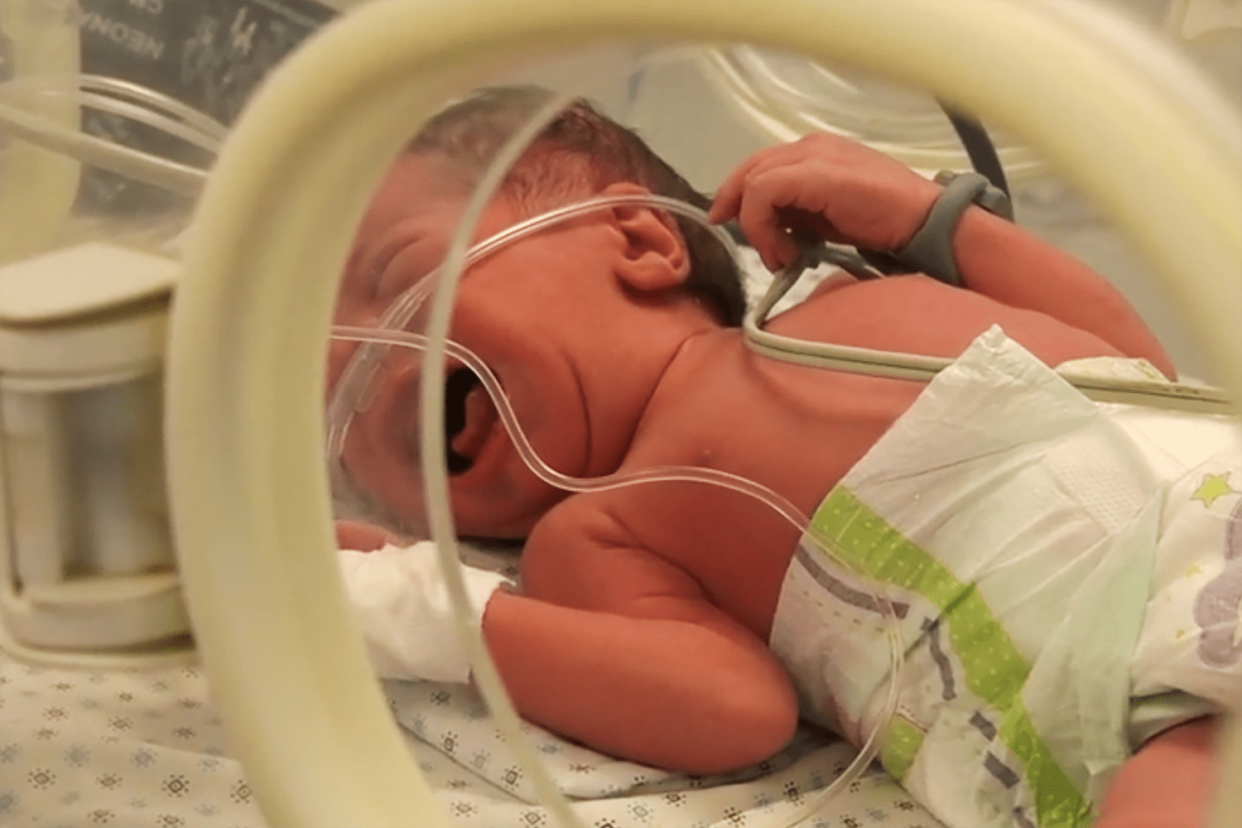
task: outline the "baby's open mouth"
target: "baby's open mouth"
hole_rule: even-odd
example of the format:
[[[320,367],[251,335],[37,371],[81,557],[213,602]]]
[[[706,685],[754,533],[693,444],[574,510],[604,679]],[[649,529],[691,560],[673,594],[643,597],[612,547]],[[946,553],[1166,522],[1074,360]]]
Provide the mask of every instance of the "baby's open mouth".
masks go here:
[[[473,372],[464,367],[453,370],[447,378],[445,392],[445,430],[447,465],[450,474],[461,474],[470,470],[496,424],[498,415],[486,390]]]

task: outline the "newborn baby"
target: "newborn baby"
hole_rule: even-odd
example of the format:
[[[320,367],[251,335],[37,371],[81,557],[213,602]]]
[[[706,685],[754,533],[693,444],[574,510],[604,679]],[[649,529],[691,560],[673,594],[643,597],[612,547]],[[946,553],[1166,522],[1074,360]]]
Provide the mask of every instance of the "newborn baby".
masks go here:
[[[874,281],[834,277],[766,328],[795,338],[959,360],[929,388],[918,382],[807,368],[756,356],[737,327],[743,306],[737,272],[709,235],[656,209],[623,206],[583,216],[502,249],[468,269],[459,289],[450,337],[478,354],[497,375],[536,451],[554,468],[579,478],[679,464],[723,470],[768,486],[803,512],[840,562],[764,504],[723,488],[681,481],[570,495],[539,481],[519,458],[481,389],[467,394],[451,489],[456,525],[464,535],[525,540],[519,591],[484,573],[468,573],[484,637],[517,709],[530,720],[601,751],[659,766],[707,774],[760,761],[785,745],[801,712],[857,741],[871,731],[887,681],[887,644],[865,576],[889,584],[908,650],[899,706],[880,751],[886,767],[948,825],[1196,825],[1202,819],[1216,709],[1241,687],[1236,661],[1195,658],[1195,641],[1224,622],[1193,621],[1195,596],[1226,570],[1242,463],[1215,444],[1183,456],[1157,447],[1166,426],[1092,405],[1045,368],[1084,358],[1132,358],[1170,378],[1174,367],[1142,320],[1108,283],[1078,262],[975,205],[951,225],[951,274],[908,273]],[[791,263],[797,235],[903,255],[944,190],[883,155],[829,134],[758,152],[729,176],[710,204],[713,222],[735,219],[770,270]],[[439,264],[481,163],[546,97],[533,89],[492,90],[443,112],[393,165],[361,223],[336,310],[340,324],[374,324],[396,296]],[[577,102],[541,132],[490,203],[477,232],[481,239],[545,209],[597,195],[653,192],[707,204],[634,135]],[[460,655],[441,658],[443,587],[427,546],[341,553],[365,635],[383,676],[467,681]],[[367,495],[396,520],[414,519],[423,504],[409,449],[408,404],[417,376],[391,376],[349,433],[343,460]],[[1021,492],[1020,508],[976,535],[954,519],[998,493]],[[379,548],[384,532],[344,525],[343,547]],[[1172,489],[1216,519],[1205,528],[1165,502]],[[1030,413],[1042,434],[1033,447],[1018,432]],[[328,370],[335,382],[351,351],[338,345]],[[1202,476],[1220,483],[1194,500]]]

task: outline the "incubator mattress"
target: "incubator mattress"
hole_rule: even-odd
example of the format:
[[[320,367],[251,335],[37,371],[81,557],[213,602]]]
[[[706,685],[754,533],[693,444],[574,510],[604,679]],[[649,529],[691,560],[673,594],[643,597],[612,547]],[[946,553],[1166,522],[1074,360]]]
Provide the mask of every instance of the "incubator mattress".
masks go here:
[[[193,666],[138,672],[95,673],[37,669],[0,657],[0,826],[168,828],[261,828],[265,824],[239,763],[230,757],[225,735],[211,704],[205,677]],[[850,748],[807,732],[771,763],[728,778],[682,778],[609,759],[531,727],[529,734],[563,791],[577,800],[586,825],[614,828],[739,828],[786,824],[780,817],[827,785],[850,760]],[[425,775],[438,791],[454,825],[470,828],[551,828],[553,821],[535,805],[529,783],[511,759],[475,692],[463,686],[393,683],[387,687],[391,706]],[[807,828],[937,828],[938,824],[881,773],[869,773],[820,809]]]
[[[0,826],[168,828],[260,828],[265,824],[239,763],[230,757],[224,730],[211,704],[206,678],[195,665],[133,672],[94,673],[32,668],[0,655]],[[527,724],[525,732],[561,790],[575,801],[585,824],[596,828],[763,828],[783,826],[846,768],[854,749],[817,731],[804,730],[783,753],[755,768],[721,777],[687,777],[609,758]],[[453,825],[462,828],[553,828],[553,820],[536,804],[532,786],[511,755],[476,691],[465,685],[389,682],[384,685],[393,714],[425,776],[438,792]],[[803,824],[808,828],[937,828],[939,824],[880,771],[871,771],[816,809],[817,818]],[[513,555],[465,548],[465,562],[513,575]]]

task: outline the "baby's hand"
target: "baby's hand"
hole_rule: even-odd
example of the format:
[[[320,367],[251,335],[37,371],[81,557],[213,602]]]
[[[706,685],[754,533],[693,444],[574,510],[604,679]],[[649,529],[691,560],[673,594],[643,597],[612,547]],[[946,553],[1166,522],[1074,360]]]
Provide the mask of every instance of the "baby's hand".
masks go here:
[[[379,549],[387,544],[394,542],[395,538],[385,530],[372,524],[362,522],[346,520],[338,520],[335,524],[335,531],[338,548],[367,552]]]
[[[790,233],[875,250],[892,250],[902,247],[921,226],[942,188],[880,152],[837,135],[812,134],[792,143],[757,152],[730,174],[718,191],[709,216],[714,223],[736,218],[770,271],[790,265],[799,251]]]

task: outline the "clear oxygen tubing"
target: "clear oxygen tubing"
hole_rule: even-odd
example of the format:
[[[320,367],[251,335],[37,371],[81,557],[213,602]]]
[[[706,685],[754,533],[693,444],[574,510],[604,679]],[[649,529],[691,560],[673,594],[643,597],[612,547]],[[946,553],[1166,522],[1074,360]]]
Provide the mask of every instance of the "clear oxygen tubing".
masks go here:
[[[719,470],[685,466],[665,466],[586,479],[565,475],[550,467],[531,446],[497,378],[482,359],[459,343],[445,339],[444,352],[474,372],[489,395],[518,454],[534,475],[553,487],[575,493],[603,491],[633,485],[666,482],[695,482],[722,487],[752,497],[767,505],[846,569],[832,550],[832,540],[818,532],[804,514],[785,497],[748,479]],[[376,327],[333,325],[331,338],[363,344],[350,359],[329,405],[325,451],[334,474],[354,412],[369,404],[379,360],[389,347],[396,346],[427,352],[430,338],[402,329],[434,293],[446,265],[430,273],[396,298]],[[702,223],[726,248],[735,262],[738,258],[736,245],[725,230],[710,223],[704,211],[683,201],[650,193],[596,197],[541,213],[497,233],[467,250],[461,263],[463,269],[516,242],[579,216],[623,206],[649,207],[677,214]],[[792,820],[782,816],[780,826],[793,826],[807,819],[830,798],[854,781],[875,757],[885,727],[895,709],[898,700],[905,650],[902,632],[883,587],[854,572],[873,589],[884,624],[890,657],[888,685],[880,696],[877,725],[866,735],[855,758],[832,783],[809,798]],[[453,602],[460,623],[471,624],[465,604]],[[853,266],[853,258],[829,251],[827,255]],[[423,433],[437,433],[428,425]]]
[[[195,196],[201,191],[207,176],[206,171],[165,159],[60,125],[27,112],[4,99],[18,94],[75,95],[81,104],[152,126],[212,153],[217,152],[227,131],[222,124],[165,95],[135,84],[92,75],[71,75],[16,79],[0,85],[0,127],[22,140],[111,172],[179,194]]]

